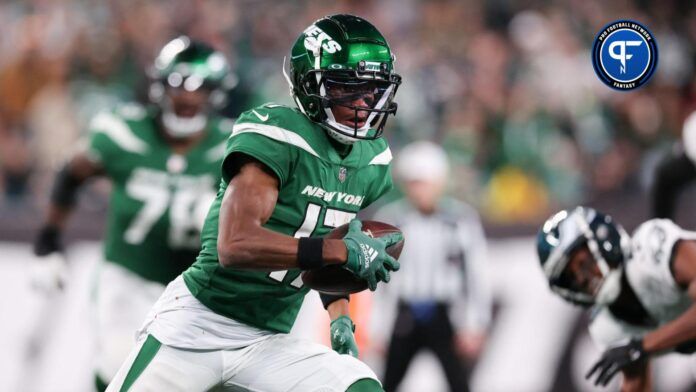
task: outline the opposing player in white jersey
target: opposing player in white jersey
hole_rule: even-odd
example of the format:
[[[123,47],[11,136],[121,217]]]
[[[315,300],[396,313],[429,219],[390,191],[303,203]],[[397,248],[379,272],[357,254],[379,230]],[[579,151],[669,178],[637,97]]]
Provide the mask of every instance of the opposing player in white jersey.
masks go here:
[[[578,207],[572,210],[561,210],[545,222],[537,237],[537,249],[543,270],[553,291],[570,302],[594,309],[589,331],[594,341],[605,351],[588,373],[586,378],[595,377],[595,385],[606,385],[619,370],[623,375],[622,391],[642,391],[651,389],[650,357],[670,352],[691,353],[696,351],[696,307],[693,302],[696,297],[696,232],[686,231],[667,219],[652,219],[640,225],[631,238],[620,225],[609,216],[587,207]]]

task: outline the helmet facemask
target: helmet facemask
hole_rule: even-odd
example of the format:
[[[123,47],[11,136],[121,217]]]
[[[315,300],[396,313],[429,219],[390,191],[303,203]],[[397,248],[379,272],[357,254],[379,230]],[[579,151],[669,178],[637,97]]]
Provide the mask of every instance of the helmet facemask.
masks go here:
[[[397,74],[386,74],[378,76],[376,72],[361,73],[357,71],[331,71],[311,70],[306,73],[302,87],[306,96],[314,99],[320,105],[318,117],[322,119],[321,124],[334,139],[345,144],[352,144],[359,140],[372,140],[381,137],[388,116],[396,114],[397,106],[393,99],[401,80]]]
[[[227,92],[236,85],[236,79],[229,72],[229,66],[223,55],[204,44],[190,41],[187,37],[180,37],[165,45],[149,73],[153,81],[150,87],[150,100],[159,105],[162,111],[162,122],[168,135],[175,138],[187,138],[205,130],[210,112],[224,105]]]
[[[196,134],[204,129],[207,123],[209,114],[212,106],[211,97],[214,87],[210,86],[204,86],[194,74],[185,78],[177,74],[171,74],[169,78],[162,83],[160,88],[162,91],[160,97],[156,101],[160,106],[162,110],[162,122],[168,134],[175,138],[185,138]],[[181,94],[192,94],[205,94],[204,101],[198,105],[190,105],[184,100],[177,98]],[[173,75],[178,75],[172,79]]]
[[[590,257],[593,261],[591,263],[592,267],[598,268],[599,275],[588,271],[588,266],[584,265],[579,268],[580,271],[572,271],[569,265],[573,256],[581,247],[577,247],[558,264],[561,272],[549,280],[551,289],[569,301],[586,306],[597,304],[602,305],[607,305],[614,302],[620,292],[620,281],[623,268],[619,266],[615,268],[611,268],[599,253],[591,250],[597,242],[593,240],[588,240],[581,244],[590,249]],[[585,274],[584,280],[588,282],[583,284],[577,274]]]

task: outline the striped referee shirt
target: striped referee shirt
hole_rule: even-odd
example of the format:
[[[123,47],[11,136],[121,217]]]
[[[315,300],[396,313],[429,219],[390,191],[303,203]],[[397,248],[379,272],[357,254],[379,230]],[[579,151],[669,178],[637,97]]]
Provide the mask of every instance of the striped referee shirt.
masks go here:
[[[436,302],[449,304],[451,321],[458,330],[485,331],[491,319],[491,303],[486,262],[486,242],[479,216],[475,210],[467,204],[450,199],[443,199],[434,213],[427,215],[421,213],[407,201],[403,199],[385,206],[376,213],[375,219],[397,226],[403,231],[406,240],[400,259],[401,269],[391,275],[390,284],[382,285],[375,295],[375,304],[382,307],[381,312],[387,311],[383,307],[387,304],[392,307],[398,302],[411,303]]]

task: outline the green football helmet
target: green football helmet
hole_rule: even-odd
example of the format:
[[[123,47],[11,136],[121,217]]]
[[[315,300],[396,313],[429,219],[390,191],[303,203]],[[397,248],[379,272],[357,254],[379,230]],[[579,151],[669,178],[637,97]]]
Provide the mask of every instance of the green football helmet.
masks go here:
[[[218,108],[225,104],[228,91],[236,85],[236,78],[230,71],[230,67],[224,55],[203,42],[193,41],[188,37],[181,36],[169,42],[162,48],[149,72],[151,80],[149,95],[151,101],[159,105],[162,110],[162,121],[168,133],[175,137],[187,137],[203,130],[207,122],[209,111],[213,108]],[[183,91],[193,92],[201,89],[209,93],[207,104],[192,116],[184,116],[177,113],[168,92]]]
[[[363,139],[375,139],[381,137],[388,115],[396,113],[397,106],[393,99],[401,80],[400,76],[394,72],[394,56],[384,37],[371,23],[357,16],[340,14],[324,17],[314,22],[298,37],[291,51],[289,75],[283,71],[290,85],[291,93],[299,109],[313,121],[321,124],[333,138],[344,144],[350,144]],[[344,118],[338,118],[337,113]]]

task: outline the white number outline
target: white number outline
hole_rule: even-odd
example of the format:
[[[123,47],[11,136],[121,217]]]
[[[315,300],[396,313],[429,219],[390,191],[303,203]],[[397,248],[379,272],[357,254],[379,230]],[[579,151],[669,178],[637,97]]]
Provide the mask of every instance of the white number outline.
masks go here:
[[[324,216],[323,226],[333,228],[338,227],[351,221],[357,214],[355,213],[327,207],[312,203],[308,203],[303,222],[293,235],[294,238],[308,237],[316,230],[319,218],[323,209],[325,211]],[[269,273],[269,277],[275,281],[282,282],[286,276],[289,270],[277,270]],[[299,289],[303,284],[300,273],[290,284],[290,285]]]
[[[193,231],[201,229],[209,208],[215,197],[215,193],[211,191],[201,193],[199,189],[182,188],[173,190],[158,183],[134,180],[131,178],[126,185],[126,193],[130,198],[142,202],[142,206],[125,231],[123,237],[125,242],[135,246],[142,243],[156,223],[169,208],[169,216],[170,220],[168,236],[169,245],[175,248],[196,248],[199,244],[199,234],[187,235]]]

